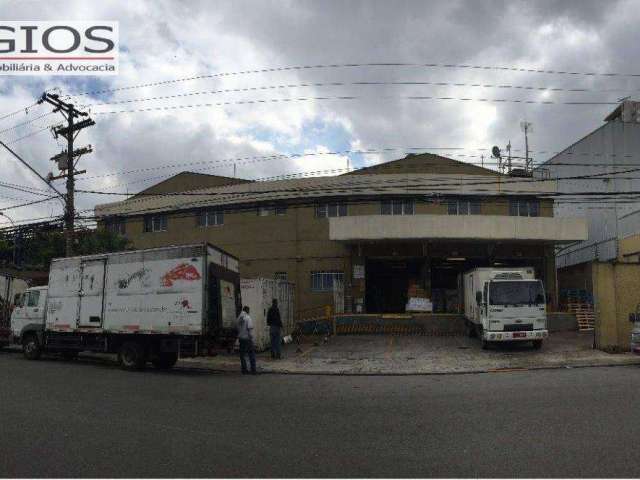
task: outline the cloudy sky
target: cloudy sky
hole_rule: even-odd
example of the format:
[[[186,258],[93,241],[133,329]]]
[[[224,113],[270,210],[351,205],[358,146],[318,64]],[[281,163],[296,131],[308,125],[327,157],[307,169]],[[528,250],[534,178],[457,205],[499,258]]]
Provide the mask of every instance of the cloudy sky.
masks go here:
[[[483,150],[511,141],[514,149],[524,148],[521,120],[533,122],[530,144],[536,163],[548,159],[551,152],[562,149],[600,125],[613,106],[602,104],[640,93],[640,77],[518,72],[512,70],[459,68],[446,65],[471,65],[580,72],[640,73],[638,62],[639,1],[453,1],[436,2],[366,1],[101,1],[19,1],[0,1],[3,20],[118,20],[120,35],[120,75],[106,77],[48,77],[0,76],[0,117],[32,103],[45,89],[57,88],[91,113],[97,124],[81,133],[77,144],[93,144],[95,152],[80,161],[87,174],[78,178],[78,188],[114,192],[136,192],[183,169],[232,176],[235,162],[238,176],[255,179],[308,172],[338,173],[348,165],[357,167],[403,156],[406,152],[431,151],[478,163]],[[0,137],[44,175],[55,167],[48,159],[62,148],[45,128],[61,119],[58,114],[36,118],[51,111],[45,104],[0,120]],[[40,190],[47,187],[6,153],[0,152],[0,181]],[[16,221],[61,214],[61,203],[55,201],[6,211]],[[0,186],[0,209],[39,198],[37,194]],[[79,210],[123,197],[78,194]],[[141,85],[196,76],[208,77],[145,87]],[[361,66],[373,63],[400,63],[405,65]],[[265,70],[320,65],[326,67]],[[569,105],[565,102],[586,102],[592,105]],[[505,102],[485,102],[478,99],[509,100]],[[185,107],[205,103],[211,106]]]

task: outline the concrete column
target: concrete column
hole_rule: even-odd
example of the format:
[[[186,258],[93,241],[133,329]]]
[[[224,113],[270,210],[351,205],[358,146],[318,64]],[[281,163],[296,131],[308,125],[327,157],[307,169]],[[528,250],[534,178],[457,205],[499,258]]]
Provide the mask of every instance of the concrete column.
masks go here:
[[[601,262],[594,262],[592,266],[592,275],[594,306],[596,316],[595,327],[595,340],[596,348],[604,350],[616,349],[618,341],[617,314],[616,293],[614,267],[612,264]]]
[[[357,311],[358,305],[362,305],[362,311],[364,314],[366,308],[365,303],[366,283],[365,279],[366,275],[366,260],[362,253],[362,249],[360,245],[357,245],[352,248],[352,254],[350,263],[351,267],[350,275],[352,279],[351,285],[352,307],[353,313],[358,313]],[[360,275],[363,278],[355,278]]]
[[[553,247],[544,247],[544,275],[545,289],[548,295],[552,295],[552,301],[549,308],[553,311],[558,311],[559,292],[557,282],[557,274],[555,260],[555,253]]]

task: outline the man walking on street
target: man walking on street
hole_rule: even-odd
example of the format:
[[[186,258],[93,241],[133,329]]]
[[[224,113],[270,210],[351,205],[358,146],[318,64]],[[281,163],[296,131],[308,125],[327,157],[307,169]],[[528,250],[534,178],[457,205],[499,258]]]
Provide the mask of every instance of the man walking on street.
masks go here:
[[[256,374],[256,361],[253,340],[253,322],[249,314],[250,310],[248,306],[244,306],[242,311],[238,317],[236,323],[238,333],[239,345],[239,349],[241,361],[241,369],[243,374],[247,374],[250,372],[247,368],[246,358],[248,355],[251,369],[251,374]]]
[[[281,359],[281,334],[283,325],[281,319],[277,299],[272,299],[272,305],[269,309],[267,315],[267,324],[270,328],[271,350],[271,355],[273,359]]]

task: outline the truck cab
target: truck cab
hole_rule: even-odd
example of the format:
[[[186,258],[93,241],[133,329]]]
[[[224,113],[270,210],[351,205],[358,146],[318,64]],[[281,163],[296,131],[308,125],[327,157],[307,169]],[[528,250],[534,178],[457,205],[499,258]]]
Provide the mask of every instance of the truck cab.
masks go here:
[[[24,345],[30,335],[34,335],[37,339],[41,339],[45,325],[45,317],[48,287],[43,286],[29,288],[17,297],[15,307],[11,316],[11,328],[13,343]]]

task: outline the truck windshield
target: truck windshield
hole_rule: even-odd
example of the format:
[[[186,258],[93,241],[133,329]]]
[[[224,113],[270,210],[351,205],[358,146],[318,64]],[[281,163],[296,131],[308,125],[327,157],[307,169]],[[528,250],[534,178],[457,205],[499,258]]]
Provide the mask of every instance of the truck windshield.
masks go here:
[[[489,300],[491,305],[537,305],[546,303],[545,302],[541,281],[491,281],[489,289]]]

